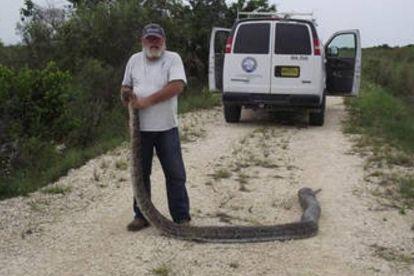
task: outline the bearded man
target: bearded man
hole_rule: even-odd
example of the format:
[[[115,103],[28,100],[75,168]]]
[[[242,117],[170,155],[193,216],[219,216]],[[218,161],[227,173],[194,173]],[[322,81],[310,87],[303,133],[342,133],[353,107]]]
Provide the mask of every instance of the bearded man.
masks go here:
[[[126,107],[130,101],[134,108],[139,109],[141,140],[141,151],[142,169],[144,182],[149,196],[151,191],[150,178],[154,149],[160,162],[165,176],[169,211],[174,222],[187,224],[191,219],[189,212],[189,200],[185,184],[186,180],[186,174],[182,156],[178,130],[177,109],[177,95],[182,92],[186,84],[186,76],[182,60],[177,53],[166,50],[166,39],[164,30],[160,25],[152,23],[145,26],[142,32],[141,41],[143,47],[141,52],[132,55],[127,64],[121,89],[121,99]],[[133,220],[127,226],[128,231],[138,231],[149,225],[139,209],[134,198],[133,207],[135,215]]]

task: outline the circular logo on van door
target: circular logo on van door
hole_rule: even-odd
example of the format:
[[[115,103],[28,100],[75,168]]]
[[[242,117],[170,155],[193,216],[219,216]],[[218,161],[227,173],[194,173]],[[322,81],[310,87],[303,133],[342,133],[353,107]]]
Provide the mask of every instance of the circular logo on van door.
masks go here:
[[[257,66],[257,62],[254,58],[250,57],[246,57],[242,62],[242,67],[245,72],[250,73],[256,70]]]

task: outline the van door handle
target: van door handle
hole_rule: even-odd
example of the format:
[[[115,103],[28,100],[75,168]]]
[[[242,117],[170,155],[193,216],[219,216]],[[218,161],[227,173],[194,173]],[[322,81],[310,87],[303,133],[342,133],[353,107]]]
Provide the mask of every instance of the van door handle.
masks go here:
[[[238,82],[243,82],[247,83],[251,81],[247,78],[231,78],[231,81]]]

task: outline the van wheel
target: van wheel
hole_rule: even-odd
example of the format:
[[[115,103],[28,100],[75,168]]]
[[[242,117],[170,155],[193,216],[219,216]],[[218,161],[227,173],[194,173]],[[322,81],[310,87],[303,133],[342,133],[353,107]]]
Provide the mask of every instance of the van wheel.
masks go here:
[[[224,105],[224,113],[225,121],[228,123],[235,123],[239,122],[241,113],[241,106],[233,105]]]
[[[326,105],[326,96],[324,93],[322,104],[320,108],[320,111],[316,112],[311,112],[309,115],[309,124],[313,126],[322,126],[324,125],[324,121]]]

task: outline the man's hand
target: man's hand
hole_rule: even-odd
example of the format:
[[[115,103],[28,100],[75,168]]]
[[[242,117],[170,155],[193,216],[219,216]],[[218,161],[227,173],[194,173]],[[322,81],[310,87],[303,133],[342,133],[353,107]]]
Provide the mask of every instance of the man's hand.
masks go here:
[[[133,99],[134,95],[131,87],[123,86],[121,88],[121,100],[124,106],[127,106],[130,100],[131,101]]]
[[[123,86],[121,90],[121,99],[124,91],[125,95],[128,96],[125,101],[123,100],[124,105],[128,105],[129,101],[131,103],[133,108],[140,109],[144,109],[177,95],[183,91],[184,87],[184,83],[182,80],[170,81],[165,87],[160,90],[154,93],[147,97],[137,97],[132,91],[130,87]]]
[[[133,96],[131,100],[132,106],[137,109],[144,109],[152,105],[152,103],[149,97],[138,97],[134,95]]]

